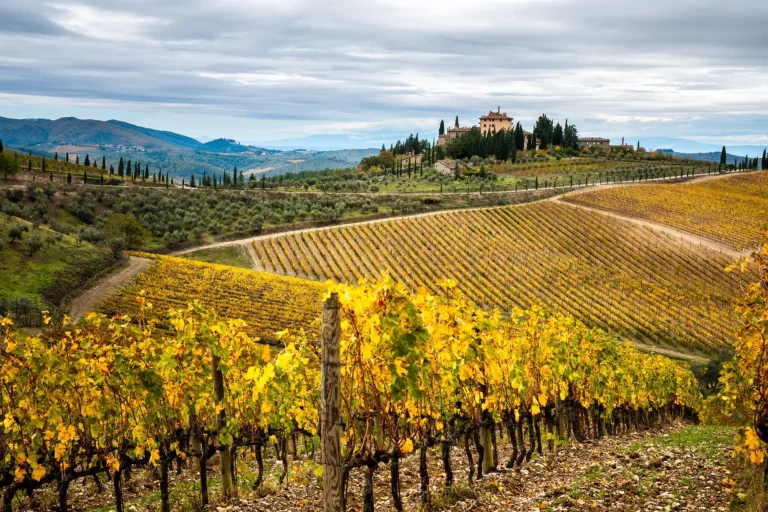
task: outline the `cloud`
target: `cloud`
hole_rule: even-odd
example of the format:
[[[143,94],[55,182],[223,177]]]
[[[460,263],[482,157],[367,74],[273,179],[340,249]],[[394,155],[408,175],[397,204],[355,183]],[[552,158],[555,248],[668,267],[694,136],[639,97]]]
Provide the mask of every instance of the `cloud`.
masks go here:
[[[113,108],[115,117],[188,134],[211,129],[211,136],[275,139],[275,134],[306,133],[308,129],[354,134],[426,132],[457,114],[468,123],[497,105],[528,127],[541,112],[578,124],[581,133],[613,137],[647,135],[744,138],[765,132],[768,96],[768,64],[763,53],[768,44],[768,1],[742,0],[725,4],[711,0],[644,1],[484,0],[473,2],[446,0],[387,0],[315,2],[308,0],[205,2],[201,0],[83,0],[79,1],[11,0],[0,7],[0,112],[32,105],[37,113],[71,108],[71,115],[83,116]],[[204,126],[189,125],[190,113],[208,120]]]

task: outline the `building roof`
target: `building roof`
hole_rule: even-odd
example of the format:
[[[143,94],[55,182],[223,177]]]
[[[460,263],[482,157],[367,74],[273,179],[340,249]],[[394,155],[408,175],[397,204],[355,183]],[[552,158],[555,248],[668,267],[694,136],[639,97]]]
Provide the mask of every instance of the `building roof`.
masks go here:
[[[481,120],[487,119],[488,120],[494,119],[505,120],[512,120],[512,118],[506,115],[506,113],[495,112],[489,111],[490,112],[486,115],[480,117]]]
[[[533,135],[533,133],[529,131],[525,130],[523,130],[524,135],[531,136]]]
[[[457,128],[453,127],[448,129],[449,132],[461,132],[461,133],[465,132],[469,132],[472,128],[468,127],[463,127]]]
[[[579,138],[579,142],[610,142],[610,139],[599,137],[587,137],[583,138]]]

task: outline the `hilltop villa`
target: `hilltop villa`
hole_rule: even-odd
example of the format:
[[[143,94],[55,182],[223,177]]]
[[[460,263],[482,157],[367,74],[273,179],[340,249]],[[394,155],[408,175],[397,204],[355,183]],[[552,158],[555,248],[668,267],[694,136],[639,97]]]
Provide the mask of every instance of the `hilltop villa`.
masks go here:
[[[499,105],[497,112],[489,111],[489,113],[479,118],[480,124],[478,128],[482,134],[494,134],[502,130],[511,131],[514,129],[513,118],[509,116],[505,113],[501,113]],[[442,145],[446,144],[451,140],[470,131],[473,127],[454,127],[448,129],[446,133],[438,136],[437,144]],[[525,142],[526,148],[532,134],[531,132],[524,130]]]
[[[500,106],[499,106],[496,113],[489,111],[489,113],[480,117],[480,127],[481,133],[485,134],[489,133],[493,134],[503,130],[510,131],[514,128],[513,123],[513,118],[504,113],[500,113]]]

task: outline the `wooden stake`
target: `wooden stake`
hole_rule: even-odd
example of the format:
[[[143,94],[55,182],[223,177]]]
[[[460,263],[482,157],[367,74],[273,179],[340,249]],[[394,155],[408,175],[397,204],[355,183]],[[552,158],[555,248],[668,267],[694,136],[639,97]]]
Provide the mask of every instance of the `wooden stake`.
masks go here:
[[[323,302],[322,323],[322,394],[320,415],[321,419],[321,436],[323,475],[323,492],[324,512],[343,512],[342,481],[342,461],[340,443],[340,323],[338,297],[337,293],[333,293]]]

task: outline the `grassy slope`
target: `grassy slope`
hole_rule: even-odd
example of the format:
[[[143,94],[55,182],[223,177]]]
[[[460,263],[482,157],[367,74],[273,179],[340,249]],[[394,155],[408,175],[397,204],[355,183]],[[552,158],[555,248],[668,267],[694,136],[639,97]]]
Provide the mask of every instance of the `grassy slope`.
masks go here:
[[[63,236],[54,244],[45,243],[42,249],[34,255],[30,257],[27,242],[36,233],[44,241],[54,233],[44,228],[35,228],[30,224],[4,216],[0,217],[0,238],[6,247],[0,254],[0,296],[11,301],[23,295],[35,302],[41,307],[49,308],[57,305],[62,298],[89,278],[112,264],[111,251],[84,242],[78,243],[73,237]],[[8,230],[14,223],[27,225],[30,230],[23,235],[22,241],[9,242]]]
[[[219,248],[205,249],[188,254],[183,257],[209,263],[213,263],[251,269],[253,263],[244,246],[229,246]]]

